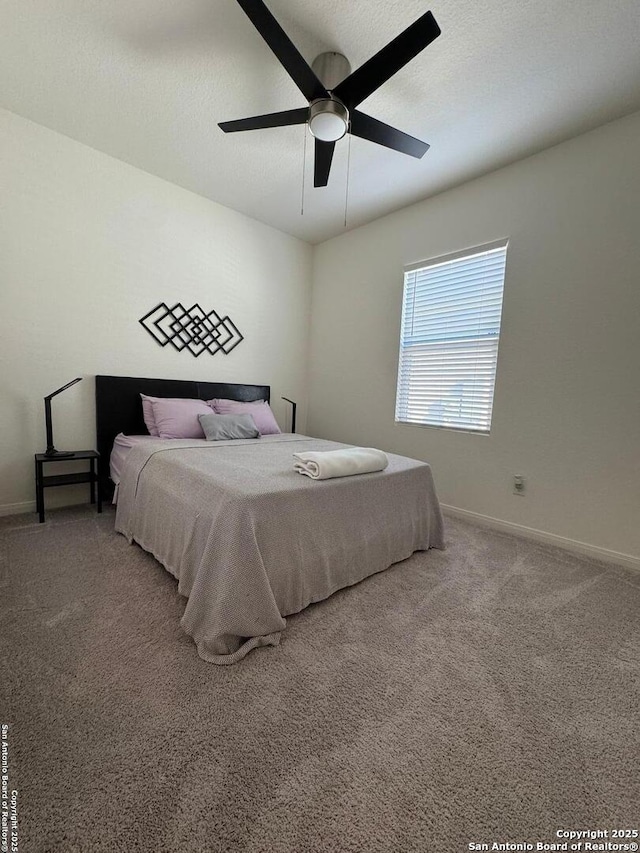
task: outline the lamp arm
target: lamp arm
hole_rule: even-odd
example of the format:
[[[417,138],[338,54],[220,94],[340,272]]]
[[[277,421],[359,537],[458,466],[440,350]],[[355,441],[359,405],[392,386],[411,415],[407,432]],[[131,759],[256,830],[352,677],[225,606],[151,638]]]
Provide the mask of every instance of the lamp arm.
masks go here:
[[[285,397],[280,398],[288,402],[292,405],[292,418],[291,429],[292,433],[296,433],[296,416],[297,404],[296,402]]]
[[[46,436],[47,446],[46,453],[50,454],[56,450],[53,444],[52,419],[51,412],[51,397],[44,397],[45,405],[45,414]]]
[[[82,380],[82,376],[71,381],[55,391],[48,395],[44,397],[45,400],[49,400],[63,391]]]

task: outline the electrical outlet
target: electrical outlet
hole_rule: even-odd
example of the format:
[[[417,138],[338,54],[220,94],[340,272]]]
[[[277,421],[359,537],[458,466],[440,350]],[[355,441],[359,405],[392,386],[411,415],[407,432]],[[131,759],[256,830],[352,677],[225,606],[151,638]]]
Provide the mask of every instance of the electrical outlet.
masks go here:
[[[513,493],[520,496],[524,496],[525,492],[525,478],[521,475],[517,474],[513,476]]]

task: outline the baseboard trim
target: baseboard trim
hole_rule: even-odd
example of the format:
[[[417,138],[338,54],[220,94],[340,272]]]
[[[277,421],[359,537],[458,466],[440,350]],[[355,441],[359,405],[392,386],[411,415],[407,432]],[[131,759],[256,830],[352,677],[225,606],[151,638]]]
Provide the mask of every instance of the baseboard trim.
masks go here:
[[[444,504],[440,504],[444,513],[476,524],[503,532],[509,533],[561,548],[568,551],[625,567],[640,571],[640,558],[635,556],[618,552],[518,524]]]
[[[0,516],[5,516],[35,512],[36,512],[36,501],[26,501],[18,503],[0,505]]]
[[[552,545],[572,552],[640,571],[640,558],[630,555],[586,543],[500,519],[445,504],[440,504],[444,513],[475,523],[482,526]],[[18,503],[0,505],[0,516],[6,516],[18,514],[35,513],[36,509],[36,501],[27,501]]]

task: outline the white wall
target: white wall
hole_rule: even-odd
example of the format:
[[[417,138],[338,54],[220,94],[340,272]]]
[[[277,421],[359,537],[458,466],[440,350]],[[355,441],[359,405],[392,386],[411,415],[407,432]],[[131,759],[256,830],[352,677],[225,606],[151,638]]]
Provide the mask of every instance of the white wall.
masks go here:
[[[430,461],[442,503],[622,554],[640,556],[640,114],[635,114],[320,245],[315,251],[310,370],[309,433],[324,437],[377,447]],[[492,430],[489,436],[394,424],[394,405],[404,265],[505,237],[509,238],[503,317]],[[513,496],[511,478],[516,472],[527,477],[527,497]]]
[[[94,447],[93,375],[105,373],[272,384],[275,413],[284,427],[289,414],[281,394],[301,402],[300,430],[305,428],[310,281],[314,277],[310,355],[308,433],[375,446],[431,461],[443,503],[618,552],[640,556],[640,114],[628,117],[311,249],[309,245],[0,109],[0,513],[30,509],[33,499],[33,453],[45,449],[43,396],[77,375],[86,379],[53,401],[56,446],[61,448]],[[510,241],[492,435],[482,436],[394,424],[394,408],[403,265],[507,236]],[[158,347],[137,320],[161,300],[207,305],[231,316],[246,337],[233,354],[198,357]],[[46,494],[48,506],[84,496],[63,488]],[[526,475],[528,494],[522,499],[511,494],[511,474]]]
[[[282,394],[300,402],[300,429],[305,422],[307,353],[312,251],[309,245],[1,109],[0,114],[0,513],[30,509],[33,498],[33,453],[45,450],[43,396],[79,375],[86,379],[52,401],[55,445],[62,450],[95,447],[94,374],[106,374],[271,384],[274,411],[282,427],[288,427],[289,407],[279,399]],[[197,357],[159,346],[137,321],[161,301],[200,305],[230,316],[246,338],[231,354]],[[72,501],[74,489],[51,489],[46,494],[47,505]]]

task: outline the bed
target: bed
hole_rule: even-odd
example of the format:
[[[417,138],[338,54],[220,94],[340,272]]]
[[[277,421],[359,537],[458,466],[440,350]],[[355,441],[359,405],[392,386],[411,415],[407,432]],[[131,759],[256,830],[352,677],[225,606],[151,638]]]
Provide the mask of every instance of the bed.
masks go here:
[[[115,529],[149,552],[177,579],[179,592],[187,598],[181,627],[194,639],[200,657],[215,664],[235,664],[255,647],[279,644],[286,617],[408,557],[416,551],[443,547],[443,524],[429,464],[388,453],[389,465],[384,471],[317,482],[294,471],[292,454],[304,450],[333,450],[346,445],[291,433],[237,441],[171,440],[156,439],[132,443],[121,466]],[[164,381],[114,377],[95,377],[99,449],[105,454],[105,443],[112,445],[117,433],[144,434],[139,394],[207,399],[269,400],[269,387],[204,383],[154,384]],[[101,461],[107,476],[111,445]]]

